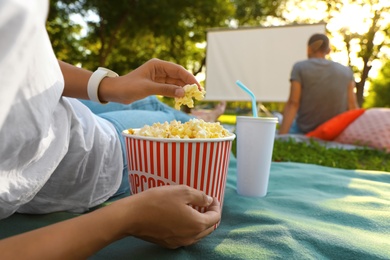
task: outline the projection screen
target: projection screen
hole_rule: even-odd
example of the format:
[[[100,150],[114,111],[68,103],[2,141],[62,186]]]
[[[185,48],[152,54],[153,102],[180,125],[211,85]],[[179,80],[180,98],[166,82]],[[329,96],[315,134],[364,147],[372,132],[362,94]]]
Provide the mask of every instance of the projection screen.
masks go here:
[[[207,31],[206,68],[206,79],[205,83],[206,95],[205,100],[214,101],[222,100],[231,101],[245,101],[250,100],[249,96],[234,83],[239,80],[252,90],[258,102],[283,102],[287,101],[289,93],[289,78],[293,64],[296,62],[307,58],[307,42],[310,36],[315,33],[325,33],[326,23],[320,23],[318,24],[312,24],[266,27],[253,27],[233,29],[211,29]]]

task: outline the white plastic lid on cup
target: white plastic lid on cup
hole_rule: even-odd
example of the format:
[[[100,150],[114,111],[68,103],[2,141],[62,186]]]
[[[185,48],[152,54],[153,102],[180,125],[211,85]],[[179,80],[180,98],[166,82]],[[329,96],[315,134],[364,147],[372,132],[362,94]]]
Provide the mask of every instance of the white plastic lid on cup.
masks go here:
[[[260,120],[264,122],[274,123],[278,123],[278,118],[276,117],[260,117],[244,116],[237,116],[236,119],[239,120],[237,119],[244,120],[251,120],[249,121],[256,120]]]

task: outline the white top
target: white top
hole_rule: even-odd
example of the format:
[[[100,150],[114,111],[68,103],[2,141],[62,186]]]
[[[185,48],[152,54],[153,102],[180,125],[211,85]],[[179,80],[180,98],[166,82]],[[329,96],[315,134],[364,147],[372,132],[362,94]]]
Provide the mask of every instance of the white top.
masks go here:
[[[0,0],[0,169],[0,219],[8,216],[15,212],[32,213],[43,213],[66,210],[76,212],[82,212],[105,201],[116,192],[121,182],[123,166],[121,146],[115,129],[109,122],[92,114],[89,109],[77,100],[63,97],[64,80],[44,26],[49,5],[47,0],[26,1],[22,0]]]

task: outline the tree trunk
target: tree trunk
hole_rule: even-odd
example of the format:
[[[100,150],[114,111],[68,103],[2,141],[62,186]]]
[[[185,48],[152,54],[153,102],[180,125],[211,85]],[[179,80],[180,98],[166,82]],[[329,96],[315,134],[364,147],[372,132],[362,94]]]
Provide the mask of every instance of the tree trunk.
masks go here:
[[[356,92],[357,100],[359,107],[362,107],[362,105],[364,101],[364,97],[363,95],[364,91],[364,87],[365,83],[364,81],[361,81],[356,83]]]
[[[364,66],[361,74],[361,78],[360,82],[357,82],[356,85],[356,94],[359,107],[362,107],[364,100],[364,91],[365,83],[368,77],[369,72],[372,66],[369,66],[368,63],[368,59],[363,59],[364,61]]]

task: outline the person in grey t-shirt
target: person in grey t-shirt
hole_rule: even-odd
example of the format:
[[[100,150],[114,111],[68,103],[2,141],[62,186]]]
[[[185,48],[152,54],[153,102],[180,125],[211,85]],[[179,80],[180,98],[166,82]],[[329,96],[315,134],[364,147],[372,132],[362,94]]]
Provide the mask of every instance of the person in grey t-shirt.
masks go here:
[[[279,130],[279,134],[285,134],[289,133],[298,134],[304,134],[313,130],[318,126],[335,116],[348,110],[358,108],[356,97],[354,92],[355,84],[353,74],[350,68],[325,58],[330,52],[328,36],[322,34],[313,34],[308,41],[308,59],[295,63],[292,69],[290,81],[291,82],[289,98],[285,107],[283,116],[283,120]]]

